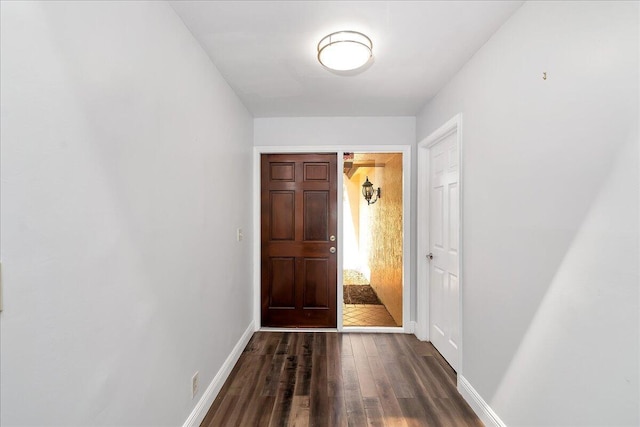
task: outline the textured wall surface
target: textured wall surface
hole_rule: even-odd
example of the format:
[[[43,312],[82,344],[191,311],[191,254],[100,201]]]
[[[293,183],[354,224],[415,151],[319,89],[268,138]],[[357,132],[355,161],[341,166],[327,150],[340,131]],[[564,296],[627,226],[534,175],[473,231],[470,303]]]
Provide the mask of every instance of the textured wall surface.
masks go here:
[[[381,197],[376,204],[369,206],[364,206],[360,209],[369,208],[370,216],[370,235],[372,239],[369,255],[369,263],[371,271],[371,284],[382,301],[398,325],[402,325],[402,243],[403,220],[402,199],[402,154],[394,155],[386,164],[384,168],[376,168],[374,187],[381,187]]]

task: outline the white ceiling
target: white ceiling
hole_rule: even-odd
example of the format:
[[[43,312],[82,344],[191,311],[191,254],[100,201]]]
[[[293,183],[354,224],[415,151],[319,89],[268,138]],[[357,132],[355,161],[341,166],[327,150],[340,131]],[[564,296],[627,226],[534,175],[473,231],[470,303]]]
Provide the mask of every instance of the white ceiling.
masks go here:
[[[413,116],[474,54],[523,2],[519,1],[223,1],[171,1],[171,5],[206,51],[222,74],[255,117],[297,116]],[[357,75],[339,76],[323,68],[316,59],[317,44],[322,37],[332,32],[347,29],[363,32],[373,40],[374,62]]]

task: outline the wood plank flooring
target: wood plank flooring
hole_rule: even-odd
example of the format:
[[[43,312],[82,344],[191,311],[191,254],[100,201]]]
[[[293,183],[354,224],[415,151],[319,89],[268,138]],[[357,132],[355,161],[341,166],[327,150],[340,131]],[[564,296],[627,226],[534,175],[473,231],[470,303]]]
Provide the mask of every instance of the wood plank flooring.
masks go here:
[[[457,391],[455,373],[430,343],[420,342],[414,335],[396,334],[348,334],[309,332],[256,332],[251,339],[202,423],[200,427],[227,426],[404,426],[479,426],[483,425]]]

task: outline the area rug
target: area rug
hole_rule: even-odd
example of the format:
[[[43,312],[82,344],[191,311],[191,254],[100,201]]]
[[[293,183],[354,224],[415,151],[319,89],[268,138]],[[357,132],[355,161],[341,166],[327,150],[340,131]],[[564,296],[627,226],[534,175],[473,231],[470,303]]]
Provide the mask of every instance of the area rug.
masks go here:
[[[380,301],[372,287],[368,285],[346,285],[343,287],[344,301],[345,304],[361,304],[378,305],[382,305],[381,301]]]

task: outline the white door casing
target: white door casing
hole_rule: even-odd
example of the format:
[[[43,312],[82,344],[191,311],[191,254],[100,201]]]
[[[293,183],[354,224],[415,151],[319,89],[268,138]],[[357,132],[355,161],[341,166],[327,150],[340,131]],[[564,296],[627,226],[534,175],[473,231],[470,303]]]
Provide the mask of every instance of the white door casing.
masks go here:
[[[461,115],[457,115],[446,123],[424,140],[418,144],[418,240],[417,337],[431,342],[458,373],[461,373],[462,355],[461,328],[462,322],[461,255],[461,184],[460,175]]]

